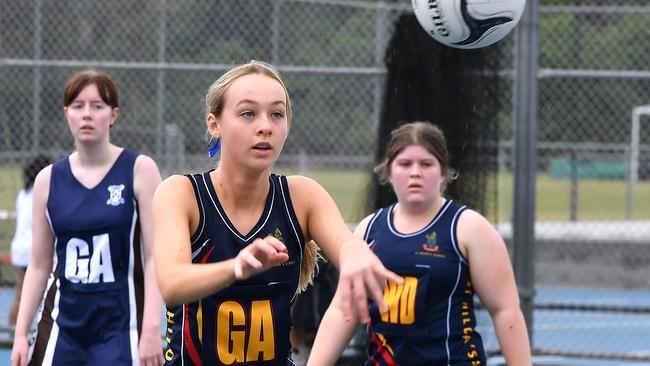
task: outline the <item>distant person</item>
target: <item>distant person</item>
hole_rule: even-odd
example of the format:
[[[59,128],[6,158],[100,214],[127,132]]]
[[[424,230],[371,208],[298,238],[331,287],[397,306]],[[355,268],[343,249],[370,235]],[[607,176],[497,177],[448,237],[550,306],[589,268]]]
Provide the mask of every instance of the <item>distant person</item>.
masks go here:
[[[10,325],[15,325],[17,317],[25,273],[28,266],[31,254],[32,238],[32,189],[36,175],[45,167],[51,163],[51,159],[44,155],[38,155],[30,160],[22,166],[22,176],[24,184],[17,196],[15,205],[16,219],[15,233],[11,243],[11,262],[15,269],[16,276],[15,285],[15,295],[10,309],[9,322]]]
[[[516,284],[505,244],[499,234],[483,216],[459,203],[444,197],[445,186],[455,176],[448,164],[448,153],[444,135],[438,127],[426,122],[414,122],[401,125],[392,132],[384,160],[375,170],[383,183],[390,183],[397,197],[397,203],[379,210],[362,220],[355,230],[355,235],[366,240],[386,267],[404,278],[403,285],[389,283],[384,292],[384,299],[391,309],[387,312],[379,311],[375,304],[371,309],[371,320],[368,326],[368,356],[366,365],[426,365],[473,366],[486,364],[486,356],[480,334],[476,330],[474,299],[476,293],[491,316],[506,363],[510,366],[531,366],[531,354],[525,321],[520,309]],[[337,305],[340,298],[338,290],[321,323],[307,365],[314,366],[335,364],[357,328],[357,322],[346,322]]]
[[[162,303],[157,285],[153,261],[152,202],[154,192],[161,179],[156,163],[149,157],[110,143],[110,129],[116,122],[120,113],[117,87],[104,72],[89,70],[75,73],[66,84],[63,99],[63,111],[75,144],[75,151],[63,159],[45,168],[37,175],[33,190],[33,242],[32,255],[26,274],[12,351],[12,365],[75,365],[159,365],[163,362],[160,323]],[[44,297],[43,309],[39,316],[36,338],[31,353],[27,337],[38,306]]]

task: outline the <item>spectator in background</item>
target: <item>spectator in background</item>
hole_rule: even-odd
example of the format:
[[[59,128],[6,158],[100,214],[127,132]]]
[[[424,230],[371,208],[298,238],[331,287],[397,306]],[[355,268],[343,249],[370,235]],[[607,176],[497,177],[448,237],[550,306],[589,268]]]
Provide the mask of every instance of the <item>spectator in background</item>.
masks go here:
[[[11,243],[11,262],[15,269],[16,276],[15,283],[15,295],[10,309],[9,320],[9,325],[15,325],[21,296],[22,286],[26,270],[30,259],[32,242],[32,190],[35,178],[38,173],[42,169],[51,163],[51,159],[44,155],[38,155],[22,165],[22,176],[24,185],[17,195],[15,207],[16,219],[15,233]]]

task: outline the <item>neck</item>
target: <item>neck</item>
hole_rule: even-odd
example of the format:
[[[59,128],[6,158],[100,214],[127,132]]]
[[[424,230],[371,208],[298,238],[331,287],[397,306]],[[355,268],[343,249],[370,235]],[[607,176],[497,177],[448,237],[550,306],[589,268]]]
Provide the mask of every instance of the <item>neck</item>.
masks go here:
[[[113,154],[118,148],[110,143],[106,144],[94,144],[90,145],[77,143],[76,145],[77,157],[79,164],[86,166],[104,165],[112,161]]]
[[[233,204],[238,206],[247,205],[256,205],[261,202],[264,203],[269,190],[269,170],[259,171],[247,171],[243,169],[232,169],[228,164],[223,164],[218,167],[214,173],[213,180],[215,189],[222,203]]]
[[[399,202],[396,206],[393,213],[393,221],[397,229],[406,233],[418,231],[431,222],[432,219],[437,215],[443,204],[444,198],[439,195],[432,204],[428,204],[416,205]]]

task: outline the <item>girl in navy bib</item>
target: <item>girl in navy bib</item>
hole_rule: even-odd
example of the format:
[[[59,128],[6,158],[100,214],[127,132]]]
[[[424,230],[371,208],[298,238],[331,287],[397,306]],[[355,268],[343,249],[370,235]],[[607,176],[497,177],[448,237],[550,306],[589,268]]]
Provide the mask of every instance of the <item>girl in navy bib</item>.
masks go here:
[[[391,309],[382,312],[374,303],[371,307],[371,320],[368,324],[368,356],[366,365],[404,365],[479,366],[486,364],[486,356],[480,334],[476,330],[474,295],[478,296],[491,315],[504,357],[508,365],[531,366],[530,348],[525,322],[519,307],[519,299],[506,247],[501,237],[482,215],[442,196],[446,183],[455,175],[447,165],[448,155],[444,135],[438,127],[426,122],[415,122],[402,125],[392,132],[385,159],[376,169],[382,182],[391,184],[398,199],[397,203],[379,210],[362,220],[354,234],[364,238],[386,267],[404,278],[403,284],[389,283],[384,290],[384,300]],[[349,341],[357,326],[357,322],[345,322],[336,304],[340,299],[338,292],[320,325],[308,365],[333,365]]]
[[[160,181],[159,169],[151,158],[110,143],[110,128],[115,124],[120,112],[116,87],[109,77],[101,72],[89,70],[77,73],[68,82],[65,89],[63,110],[75,142],[75,152],[42,170],[37,176],[33,190],[33,247],[31,260],[27,270],[12,352],[12,365],[24,365],[28,361],[34,365],[117,365],[160,364],[162,360],[162,343],[160,337],[160,313],[162,306],[153,265],[152,215],[151,204],[154,191]],[[29,352],[27,336],[41,298],[44,304],[39,312],[36,338]]]

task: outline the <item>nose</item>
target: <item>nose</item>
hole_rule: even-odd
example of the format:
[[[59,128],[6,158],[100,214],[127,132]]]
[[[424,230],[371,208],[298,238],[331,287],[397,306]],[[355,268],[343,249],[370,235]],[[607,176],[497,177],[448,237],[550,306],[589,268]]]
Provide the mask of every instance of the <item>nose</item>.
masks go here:
[[[258,135],[266,136],[270,136],[272,132],[272,127],[271,122],[268,117],[264,116],[259,119],[259,122],[257,132]]]
[[[82,109],[82,114],[83,118],[89,118],[90,116],[91,106],[89,104],[85,104]]]
[[[420,169],[418,165],[417,164],[413,164],[410,170],[410,176],[413,177],[420,177]]]

